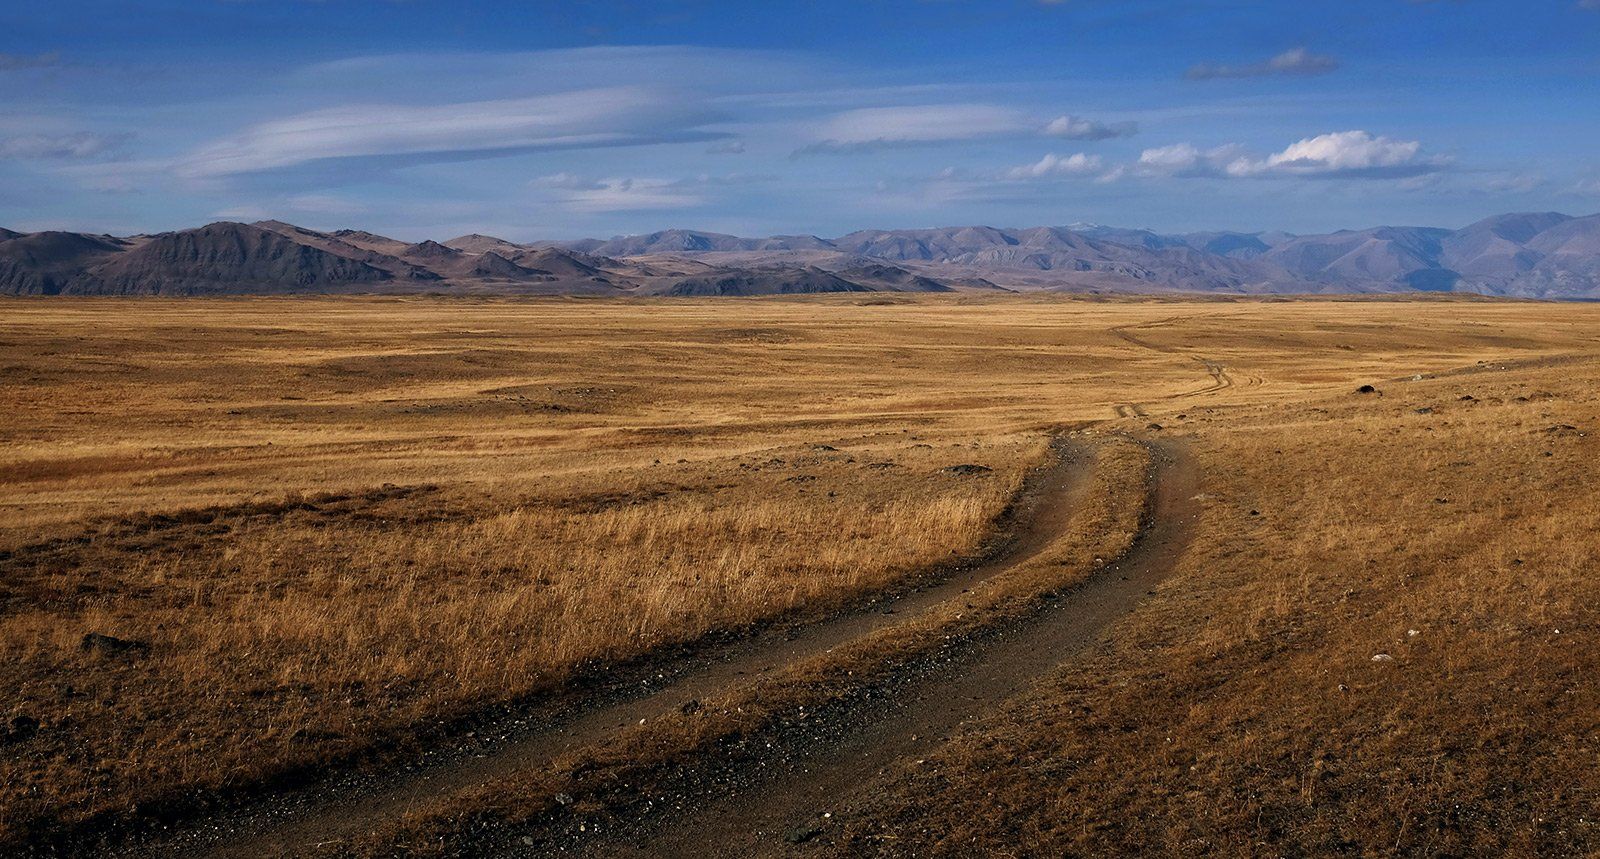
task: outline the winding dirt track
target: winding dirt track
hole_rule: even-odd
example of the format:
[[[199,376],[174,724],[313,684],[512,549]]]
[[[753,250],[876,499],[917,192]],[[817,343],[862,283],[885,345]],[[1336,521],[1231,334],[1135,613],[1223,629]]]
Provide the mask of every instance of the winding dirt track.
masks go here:
[[[805,625],[776,628],[743,641],[663,665],[645,681],[568,711],[478,728],[471,743],[438,750],[422,759],[375,774],[347,774],[308,789],[273,796],[240,810],[175,828],[171,834],[117,851],[128,856],[202,856],[241,857],[298,856],[360,836],[401,815],[424,800],[487,782],[498,776],[550,761],[565,751],[601,740],[621,728],[668,712],[687,702],[734,688],[884,626],[893,625],[957,595],[977,582],[1004,572],[1046,550],[1060,536],[1085,485],[1087,456],[1062,435],[1053,439],[1049,460],[1029,476],[990,557],[922,588],[889,596],[868,605]]]
[[[978,641],[959,660],[904,678],[881,695],[865,698],[843,712],[827,714],[773,742],[770,753],[730,771],[701,776],[680,794],[655,803],[658,812],[604,837],[569,838],[537,849],[515,841],[500,845],[499,855],[537,855],[542,852],[599,857],[690,857],[804,855],[830,840],[832,822],[870,794],[874,778],[933,750],[965,723],[986,713],[1102,641],[1108,626],[1133,610],[1172,569],[1187,544],[1195,511],[1196,478],[1179,446],[1158,443],[1151,478],[1152,505],[1146,530],[1128,553],[1034,615]]]

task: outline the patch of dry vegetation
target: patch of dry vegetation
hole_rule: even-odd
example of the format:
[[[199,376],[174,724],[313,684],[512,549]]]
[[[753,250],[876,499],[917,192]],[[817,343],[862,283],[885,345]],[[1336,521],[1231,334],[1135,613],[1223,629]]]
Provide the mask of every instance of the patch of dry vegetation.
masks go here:
[[[292,300],[7,302],[0,346],[0,680],[13,721],[0,769],[0,839],[232,788],[422,735],[441,721],[559,690],[566,679],[716,632],[831,609],[978,548],[1029,464],[1042,455],[1042,428],[1145,411],[1126,426],[1192,434],[1204,471],[1236,493],[1280,494],[1236,532],[1211,509],[1220,536],[1190,560],[1232,550],[1237,589],[1289,613],[1323,585],[1261,586],[1251,552],[1278,563],[1317,533],[1365,521],[1335,503],[1291,517],[1288,493],[1318,489],[1277,478],[1280,458],[1264,454],[1294,438],[1306,478],[1350,474],[1353,465],[1447,449],[1458,430],[1411,433],[1392,393],[1360,420],[1333,420],[1355,383],[1485,361],[1590,353],[1588,308],[1485,304],[998,301],[936,298],[889,306],[858,306],[845,299],[691,303]],[[1421,501],[1408,551],[1421,551],[1469,494],[1448,486],[1434,491],[1458,506]],[[1286,622],[1255,610],[1212,613],[1216,624]],[[1485,612],[1518,595],[1496,587],[1472,590]],[[1485,529],[1532,498],[1518,498],[1469,521]],[[996,469],[988,476],[949,475],[943,468],[973,461]],[[1331,554],[1324,576],[1349,577],[1351,559]],[[1385,471],[1331,499],[1384,487]],[[1545,540],[1574,524],[1545,514]],[[1198,637],[1258,641],[1231,627]],[[1277,537],[1266,522],[1291,524],[1300,538]]]

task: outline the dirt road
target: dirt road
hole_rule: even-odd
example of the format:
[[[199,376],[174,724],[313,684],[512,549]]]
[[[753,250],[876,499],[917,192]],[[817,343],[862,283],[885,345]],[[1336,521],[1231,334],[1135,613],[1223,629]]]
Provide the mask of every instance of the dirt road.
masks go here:
[[[1052,441],[1048,461],[1030,475],[985,559],[912,589],[812,623],[778,627],[746,640],[662,664],[625,688],[611,688],[558,712],[540,711],[486,725],[417,759],[369,773],[340,774],[308,789],[276,794],[216,817],[175,826],[171,833],[120,850],[128,856],[299,856],[318,849],[331,849],[407,812],[422,801],[489,781],[502,774],[541,764],[570,749],[599,741],[621,728],[673,710],[684,703],[739,686],[889,624],[900,622],[1046,550],[1060,534],[1084,484],[1086,455],[1061,435]]]
[[[834,820],[871,792],[873,778],[895,767],[913,764],[967,721],[985,713],[1101,641],[1108,627],[1133,609],[1168,574],[1185,548],[1194,511],[1195,478],[1178,446],[1159,445],[1152,475],[1153,503],[1148,527],[1132,550],[1031,617],[975,641],[962,658],[927,669],[912,668],[880,693],[862,697],[835,711],[818,714],[772,740],[769,753],[721,772],[697,773],[686,779],[681,794],[657,799],[653,813],[600,838],[570,831],[553,842],[529,845],[510,838],[498,848],[501,855],[554,855],[668,857],[806,855],[830,840]]]

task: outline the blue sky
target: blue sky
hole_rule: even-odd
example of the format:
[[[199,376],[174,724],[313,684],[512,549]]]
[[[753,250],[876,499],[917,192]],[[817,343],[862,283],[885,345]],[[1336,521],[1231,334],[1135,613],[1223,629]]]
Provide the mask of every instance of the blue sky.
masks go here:
[[[129,233],[274,217],[317,228],[356,226],[411,239],[484,231],[516,240],[602,236],[680,226],[745,234],[810,233],[979,223],[1006,226],[1091,222],[1174,231],[1213,229],[1317,231],[1395,223],[1457,226],[1503,210],[1600,211],[1600,0],[1213,0],[820,0],[816,2],[487,2],[416,0],[149,0],[142,3],[14,0],[0,6],[0,225],[21,229],[60,228]]]

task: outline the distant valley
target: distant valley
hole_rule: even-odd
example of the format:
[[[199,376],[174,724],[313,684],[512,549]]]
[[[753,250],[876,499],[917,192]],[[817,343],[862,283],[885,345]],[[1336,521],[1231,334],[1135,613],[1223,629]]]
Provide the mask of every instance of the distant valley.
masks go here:
[[[1543,299],[1600,299],[1600,214],[1580,218],[1557,213],[1518,213],[1491,217],[1458,230],[1424,227],[1381,227],[1324,234],[1208,232],[1173,235],[1095,225],[1001,229],[981,226],[907,230],[866,230],[831,239],[805,235],[752,238],[688,230],[580,241],[515,243],[483,234],[411,243],[359,230],[315,231],[279,221],[225,222],[165,234],[121,237],[53,231],[24,233],[0,228],[0,295],[167,295],[420,293],[625,296],[722,296],[864,292],[1047,291],[1121,293],[1171,292],[1249,294],[1452,292]]]

